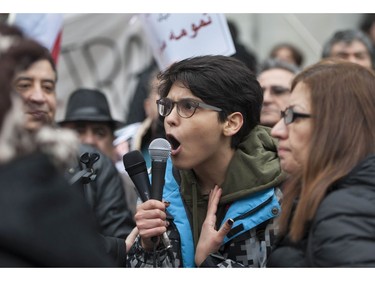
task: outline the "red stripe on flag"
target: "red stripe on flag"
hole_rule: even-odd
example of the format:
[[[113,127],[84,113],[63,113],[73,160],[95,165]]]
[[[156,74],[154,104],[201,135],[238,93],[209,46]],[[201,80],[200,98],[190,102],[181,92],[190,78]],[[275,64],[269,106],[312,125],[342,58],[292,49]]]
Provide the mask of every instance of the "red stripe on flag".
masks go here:
[[[56,38],[52,49],[51,54],[54,60],[56,65],[57,65],[58,59],[60,53],[61,45],[62,33],[62,29],[58,34]]]

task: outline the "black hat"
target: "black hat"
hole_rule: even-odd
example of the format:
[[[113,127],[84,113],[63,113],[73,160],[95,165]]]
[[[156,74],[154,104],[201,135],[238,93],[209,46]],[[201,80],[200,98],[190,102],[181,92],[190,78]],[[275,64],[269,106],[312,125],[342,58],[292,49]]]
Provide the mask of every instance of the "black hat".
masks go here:
[[[124,123],[114,120],[111,115],[109,105],[105,95],[98,90],[88,89],[82,89],[82,88],[74,91],[70,96],[68,101],[66,110],[65,119],[57,123],[62,124],[69,122],[82,121],[104,122],[108,122],[113,124],[115,128],[119,127],[124,126]]]

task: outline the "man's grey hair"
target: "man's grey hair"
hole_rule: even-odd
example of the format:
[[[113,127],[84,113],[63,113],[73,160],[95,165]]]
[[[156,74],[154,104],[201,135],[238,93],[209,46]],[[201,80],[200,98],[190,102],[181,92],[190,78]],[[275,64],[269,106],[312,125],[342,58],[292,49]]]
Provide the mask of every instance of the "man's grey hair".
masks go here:
[[[347,29],[349,30],[344,30],[338,31],[324,44],[322,52],[322,58],[326,58],[331,56],[331,52],[333,45],[334,45],[341,42],[348,44],[352,43],[354,41],[358,41],[364,44],[369,53],[371,58],[372,64],[374,66],[374,48],[368,36],[363,32],[359,30],[353,29]]]
[[[297,66],[295,65],[278,59],[270,58],[268,59],[266,59],[260,67],[258,72],[258,76],[263,72],[268,70],[275,69],[282,69],[290,72],[295,75],[299,73],[302,70]]]

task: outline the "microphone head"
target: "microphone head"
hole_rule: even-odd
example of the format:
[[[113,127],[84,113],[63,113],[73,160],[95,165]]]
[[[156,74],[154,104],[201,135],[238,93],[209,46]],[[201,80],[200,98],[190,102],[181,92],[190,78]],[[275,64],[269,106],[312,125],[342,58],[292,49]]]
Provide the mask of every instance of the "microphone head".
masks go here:
[[[143,156],[140,151],[136,150],[127,153],[123,155],[123,162],[125,169],[128,173],[131,177],[132,176],[141,172],[147,171],[147,167]]]
[[[150,143],[149,148],[149,153],[152,160],[152,161],[165,162],[166,162],[171,153],[171,146],[169,142],[165,139],[161,138],[156,138]]]

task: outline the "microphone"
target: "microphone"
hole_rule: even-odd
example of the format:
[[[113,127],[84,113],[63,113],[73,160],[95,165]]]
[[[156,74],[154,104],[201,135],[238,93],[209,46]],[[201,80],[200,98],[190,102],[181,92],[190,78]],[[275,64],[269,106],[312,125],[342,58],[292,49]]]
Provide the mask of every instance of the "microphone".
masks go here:
[[[123,157],[123,162],[125,169],[129,175],[135,186],[142,201],[144,202],[150,199],[149,193],[150,189],[151,189],[147,171],[147,167],[143,156],[139,150],[135,150],[125,154]],[[165,232],[161,236],[164,246],[168,249],[172,247],[169,238]]]
[[[145,161],[140,151],[135,150],[127,153],[123,156],[123,162],[125,169],[129,175],[135,186],[143,203],[149,199],[149,193],[151,189],[149,178]]]
[[[166,164],[169,157],[171,153],[171,146],[169,142],[165,139],[161,138],[157,138],[152,141],[149,146],[149,153],[152,161],[151,166],[152,183],[151,194],[151,198],[161,201],[162,199],[163,189],[165,182],[165,178]]]
[[[165,176],[166,164],[167,160],[171,153],[171,147],[170,143],[166,140],[162,138],[157,138],[152,141],[149,146],[149,153],[152,161],[151,164],[152,186],[151,191],[151,198],[157,200],[162,201],[163,188],[165,183]],[[166,233],[163,233],[162,238],[164,244],[167,249],[172,247],[168,237]],[[155,241],[156,237],[153,237],[153,241]],[[168,238],[168,240],[164,239]],[[167,242],[168,244],[164,243]]]

